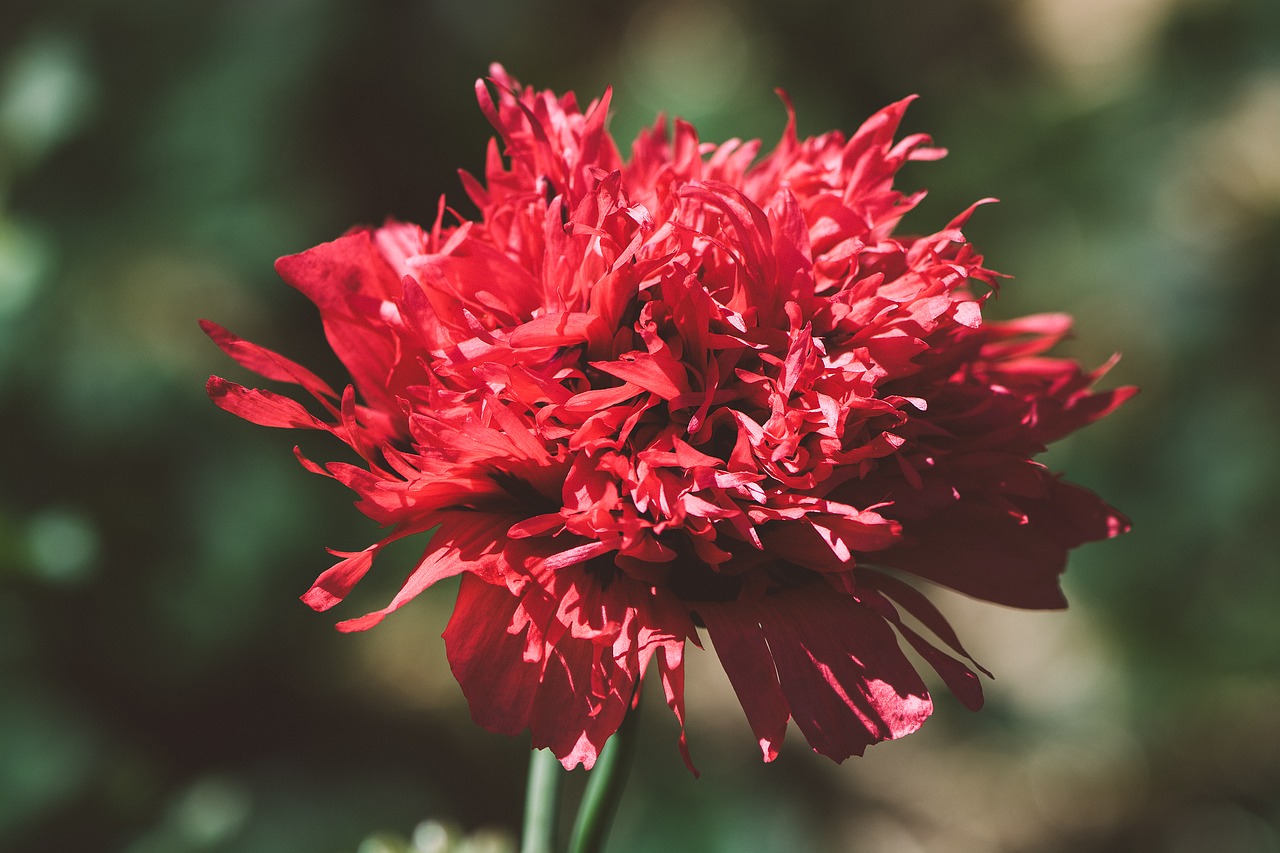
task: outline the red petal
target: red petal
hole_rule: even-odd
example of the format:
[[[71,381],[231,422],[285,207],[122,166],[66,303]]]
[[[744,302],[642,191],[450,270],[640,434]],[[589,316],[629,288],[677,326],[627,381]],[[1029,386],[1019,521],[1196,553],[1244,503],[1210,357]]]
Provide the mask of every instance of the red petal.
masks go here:
[[[962,663],[939,650],[909,627],[898,622],[896,627],[912,646],[933,668],[937,672],[949,689],[969,710],[976,711],[983,707],[984,699],[981,683],[977,675]]]
[[[1055,609],[1067,606],[1058,579],[1065,567],[1069,550],[1083,543],[1112,537],[1128,529],[1128,521],[1087,489],[1061,481],[1029,462],[1023,464],[1040,480],[1046,495],[1040,499],[1021,498],[1014,502],[1026,519],[1013,518],[1006,507],[989,503],[982,495],[966,496],[951,504],[932,508],[924,519],[903,518],[903,544],[875,553],[873,562],[898,568],[980,599],[1028,609]]]
[[[690,392],[685,369],[681,363],[663,350],[658,353],[630,353],[615,361],[591,362],[591,366],[632,384],[636,385],[668,401]]]
[[[367,229],[358,229],[333,241],[327,242],[301,253],[279,258],[275,265],[276,270],[287,283],[301,291],[324,312],[346,310],[348,294],[361,294],[380,299],[390,299],[400,296],[400,275],[377,249],[373,233]]]
[[[510,344],[515,347],[564,346],[585,342],[606,340],[613,333],[599,318],[591,314],[567,312],[542,316],[529,321],[512,330],[509,339]]]
[[[249,389],[216,376],[211,376],[205,388],[213,402],[221,408],[251,422],[265,426],[281,428],[294,428],[327,430],[331,428],[310,414],[302,405],[291,399],[271,392],[257,389]]]
[[[399,298],[403,291],[399,274],[381,254],[369,230],[360,230],[296,255],[282,257],[276,263],[276,270],[286,282],[306,295],[320,310],[326,334],[332,349],[346,367],[365,400],[372,406],[391,413],[399,412],[389,391],[391,376],[398,365],[401,348],[398,336],[379,313],[357,310],[354,306],[362,302],[378,305]]]
[[[454,613],[444,633],[447,655],[453,672],[467,698],[475,722],[495,732],[513,735],[529,727],[534,748],[549,747],[568,770],[580,763],[590,769],[608,737],[616,731],[629,708],[636,677],[615,663],[608,649],[563,634],[541,660],[526,660],[524,632],[510,633],[522,601],[504,587],[489,584],[469,575],[463,577]],[[592,694],[592,671],[597,667],[603,669],[601,682],[609,686],[606,696]]]
[[[760,603],[761,625],[778,670],[779,683],[789,703],[792,716],[814,750],[839,762],[852,755],[861,755],[867,746],[882,740],[900,737],[916,730],[932,712],[932,702],[921,678],[899,647],[890,626],[879,615],[849,599],[838,598],[818,585],[769,596]]]
[[[445,318],[454,318],[459,308],[465,306],[480,313],[499,312],[503,325],[512,325],[542,306],[542,294],[538,281],[526,270],[494,246],[470,236],[445,250],[448,254],[425,255],[415,259],[411,266],[413,274],[422,284],[424,292],[438,313]]]
[[[760,746],[765,762],[774,760],[783,741],[791,711],[779,684],[771,653],[757,620],[744,602],[730,605],[699,604],[698,612],[706,626],[712,642]]]
[[[667,702],[681,727],[679,748],[686,765],[696,778],[700,775],[693,763],[689,752],[685,727],[685,709],[684,696],[685,674],[683,658],[683,643],[675,644],[664,644],[658,648],[656,659]]]
[[[860,570],[858,577],[858,585],[869,587],[885,594],[898,603],[952,649],[972,662],[988,677],[992,677],[990,672],[979,666],[964,647],[946,619],[927,597],[913,587],[897,579],[874,570],[864,568]]]
[[[360,552],[352,553],[331,552],[338,556],[344,556],[342,560],[320,575],[309,590],[301,597],[302,601],[315,610],[320,611],[329,609],[339,603],[369,570],[380,545],[375,545]]]
[[[467,571],[493,581],[507,573],[498,565],[503,563],[503,532],[511,525],[512,517],[483,513],[451,512],[428,517],[428,525],[439,519],[440,527],[432,538],[428,551],[387,606],[363,616],[338,623],[337,628],[344,632],[362,631],[371,628],[436,582]]]
[[[202,330],[225,352],[243,366],[268,379],[298,384],[317,396],[339,397],[326,383],[306,368],[276,353],[237,337],[224,328],[208,320],[199,320]]]

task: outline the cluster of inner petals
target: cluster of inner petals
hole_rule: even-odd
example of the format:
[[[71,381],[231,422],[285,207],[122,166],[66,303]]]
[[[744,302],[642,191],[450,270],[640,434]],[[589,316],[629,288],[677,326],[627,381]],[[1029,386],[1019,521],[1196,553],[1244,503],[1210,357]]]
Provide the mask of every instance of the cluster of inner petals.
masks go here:
[[[635,698],[642,672],[655,660],[669,704],[683,724],[683,649],[708,631],[768,760],[792,718],[816,750],[838,759],[917,728],[931,710],[930,696],[897,643],[905,638],[968,706],[982,703],[973,663],[939,613],[891,567],[991,600],[1029,607],[1059,606],[1058,579],[1068,548],[1124,530],[1127,522],[1093,495],[1050,474],[1031,459],[1045,444],[1112,410],[1132,391],[1091,392],[1099,374],[1041,354],[1068,332],[1068,318],[1051,314],[1000,324],[983,321],[982,307],[997,281],[960,232],[973,207],[936,234],[904,238],[895,229],[924,194],[903,195],[891,185],[904,162],[942,156],[923,135],[893,139],[908,100],[884,108],[849,138],[835,132],[800,141],[792,118],[774,151],[760,159],[757,143],[703,144],[689,124],[659,122],[638,137],[625,160],[605,128],[609,95],[581,111],[572,97],[524,89],[497,67],[476,94],[501,139],[490,144],[483,180],[461,175],[479,218],[466,219],[442,199],[432,228],[392,222],[280,260],[278,270],[318,305],[330,343],[352,376],[342,394],[299,365],[207,323],[205,328],[231,356],[267,378],[302,385],[317,406],[212,378],[209,391],[219,405],[258,424],[328,430],[355,451],[360,462],[302,463],[353,488],[363,513],[393,529],[385,540],[340,558],[303,598],[319,610],[339,603],[390,540],[434,530],[421,560],[387,608],[340,624],[344,630],[366,629],[444,576],[465,575],[446,641],[452,665],[479,723],[511,734],[527,727],[565,762],[589,764]],[[928,640],[900,618],[902,610],[935,636]]]

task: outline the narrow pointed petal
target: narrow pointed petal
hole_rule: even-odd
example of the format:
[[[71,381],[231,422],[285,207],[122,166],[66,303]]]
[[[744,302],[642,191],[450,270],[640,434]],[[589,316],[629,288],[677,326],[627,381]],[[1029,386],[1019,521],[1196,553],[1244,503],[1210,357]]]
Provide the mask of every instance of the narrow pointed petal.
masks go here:
[[[772,654],[759,625],[751,610],[745,607],[738,609],[717,605],[702,605],[698,611],[705,623],[715,649],[756,737],[765,761],[774,761],[783,741],[791,714],[790,707],[779,683]]]
[[[292,399],[259,389],[250,389],[214,376],[209,379],[206,387],[211,400],[221,408],[253,423],[269,427],[325,430],[329,427]]]

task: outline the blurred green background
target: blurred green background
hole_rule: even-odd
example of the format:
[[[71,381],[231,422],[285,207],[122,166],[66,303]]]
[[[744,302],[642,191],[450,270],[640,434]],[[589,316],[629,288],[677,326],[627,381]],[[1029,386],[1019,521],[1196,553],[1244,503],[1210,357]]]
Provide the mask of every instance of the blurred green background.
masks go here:
[[[519,820],[526,745],[473,727],[440,648],[451,590],[435,590],[368,635],[340,636],[331,623],[382,603],[400,581],[393,554],[339,614],[313,614],[295,598],[330,561],[322,548],[359,549],[375,537],[338,484],[303,473],[289,453],[298,436],[251,426],[214,409],[202,390],[210,372],[249,380],[197,331],[204,316],[340,379],[311,305],[275,278],[272,260],[389,216],[429,223],[441,192],[465,207],[455,169],[480,170],[490,130],[474,104],[472,82],[496,59],[527,83],[594,96],[615,85],[614,135],[625,142],[660,109],[694,120],[705,139],[779,136],[786,116],[772,89],[789,90],[803,135],[854,127],[880,105],[919,92],[903,130],[929,132],[952,156],[905,171],[900,186],[932,190],[908,224],[933,231],[978,197],[999,196],[966,229],[993,267],[1015,276],[992,308],[999,317],[1060,308],[1077,314],[1079,335],[1067,350],[1093,364],[1125,352],[1107,383],[1144,386],[1133,404],[1052,450],[1048,461],[1133,515],[1131,535],[1078,551],[1066,579],[1071,610],[1024,614],[937,594],[976,657],[998,675],[976,716],[946,696],[925,731],[837,766],[810,753],[795,730],[776,764],[765,766],[712,654],[692,652],[688,729],[701,781],[683,771],[669,714],[655,706],[645,719],[647,745],[617,824],[612,851],[1280,851],[1280,195],[1280,3],[1269,0],[917,0],[891,5],[824,0],[597,4],[584,0],[115,2],[0,2],[0,838],[3,851],[348,853],[377,831],[406,837],[426,817],[514,832]]]

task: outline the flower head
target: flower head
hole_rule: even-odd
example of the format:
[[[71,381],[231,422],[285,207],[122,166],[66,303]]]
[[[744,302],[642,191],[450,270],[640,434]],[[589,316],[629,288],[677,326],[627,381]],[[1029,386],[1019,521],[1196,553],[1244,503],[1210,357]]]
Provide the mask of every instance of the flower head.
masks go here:
[[[431,228],[393,221],[279,260],[277,271],[318,306],[328,340],[352,378],[341,394],[302,366],[205,322],[205,330],[232,358],[268,379],[302,386],[315,405],[212,377],[207,388],[218,406],[261,425],[329,431],[358,454],[361,464],[301,462],[355,490],[362,513],[391,528],[387,538],[338,559],[302,598],[319,611],[339,603],[390,541],[434,530],[421,558],[386,608],[338,624],[344,632],[369,628],[443,577],[463,576],[445,639],[448,658],[478,724],[511,735],[527,728],[567,766],[590,765],[631,705],[644,672],[655,666],[669,706],[684,727],[684,649],[708,634],[767,760],[773,759],[792,719],[815,750],[838,761],[918,728],[933,710],[928,689],[900,646],[904,639],[971,709],[983,703],[975,664],[941,614],[902,575],[913,575],[989,601],[1029,608],[1063,607],[1058,581],[1071,547],[1126,531],[1129,523],[1102,500],[1031,460],[1050,442],[1112,411],[1135,390],[1091,391],[1102,372],[1043,355],[1070,329],[1066,315],[1041,315],[998,324],[982,317],[997,278],[960,232],[973,207],[935,234],[911,238],[894,232],[922,195],[896,192],[892,179],[904,162],[942,157],[923,135],[893,139],[908,100],[880,110],[849,138],[836,131],[801,141],[791,120],[775,150],[759,159],[757,143],[704,144],[689,124],[659,120],[622,157],[605,127],[609,94],[582,111],[573,97],[522,88],[498,66],[476,88],[481,107],[502,138],[489,144],[484,179],[461,175],[479,218],[467,219],[442,201]]]

